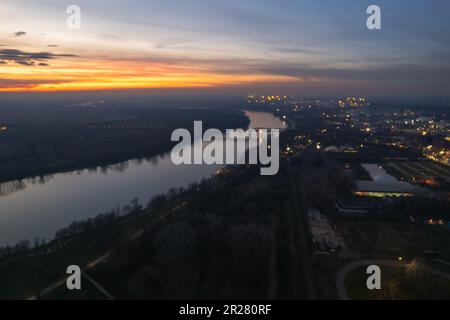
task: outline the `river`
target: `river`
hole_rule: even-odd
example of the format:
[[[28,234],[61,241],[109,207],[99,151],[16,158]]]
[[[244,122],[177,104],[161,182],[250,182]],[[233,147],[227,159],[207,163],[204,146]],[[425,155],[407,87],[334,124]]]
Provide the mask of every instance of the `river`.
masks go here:
[[[115,165],[55,174],[9,182],[0,184],[0,245],[14,244],[23,239],[32,240],[36,238],[52,239],[57,230],[67,226],[74,220],[83,220],[101,213],[129,203],[134,198],[138,198],[144,206],[154,195],[168,191],[172,187],[188,186],[191,182],[210,177],[222,166],[216,165],[185,165],[177,166],[172,163],[169,152],[163,155],[144,159],[129,160]],[[268,113],[244,111],[250,119],[250,128],[286,128],[286,124]]]

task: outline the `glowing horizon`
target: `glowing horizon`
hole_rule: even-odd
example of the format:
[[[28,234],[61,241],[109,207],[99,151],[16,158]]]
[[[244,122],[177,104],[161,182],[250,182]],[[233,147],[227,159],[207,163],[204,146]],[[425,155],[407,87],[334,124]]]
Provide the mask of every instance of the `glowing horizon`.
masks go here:
[[[295,77],[258,74],[239,74],[229,75],[180,67],[175,69],[165,65],[142,63],[127,63],[124,67],[123,62],[94,62],[73,64],[69,63],[59,63],[43,68],[30,68],[26,66],[15,66],[3,67],[6,72],[2,80],[6,82],[11,81],[11,87],[0,88],[0,92],[12,92],[22,91],[26,92],[47,91],[69,91],[92,90],[127,89],[160,88],[207,88],[211,87],[255,83],[261,83],[299,81]]]

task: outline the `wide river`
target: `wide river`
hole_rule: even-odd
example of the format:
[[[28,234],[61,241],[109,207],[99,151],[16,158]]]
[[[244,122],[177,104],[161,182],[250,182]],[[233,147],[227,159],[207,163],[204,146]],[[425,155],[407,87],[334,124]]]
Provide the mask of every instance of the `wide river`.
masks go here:
[[[144,206],[154,195],[168,191],[172,187],[188,186],[191,182],[210,177],[222,166],[214,165],[183,165],[177,166],[172,163],[169,152],[161,156],[143,159],[130,160],[115,165],[55,174],[0,184],[0,245],[14,244],[23,239],[32,240],[36,238],[52,239],[57,230],[67,226],[74,220],[83,220],[114,208],[128,204],[134,198],[138,198]],[[286,124],[268,113],[244,111],[250,119],[250,128],[286,128]]]

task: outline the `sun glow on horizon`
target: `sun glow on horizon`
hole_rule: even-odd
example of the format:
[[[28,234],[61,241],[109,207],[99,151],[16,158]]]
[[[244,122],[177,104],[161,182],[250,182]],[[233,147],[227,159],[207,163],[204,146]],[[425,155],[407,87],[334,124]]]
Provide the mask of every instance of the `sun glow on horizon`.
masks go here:
[[[0,92],[9,92],[28,91],[32,92],[47,91],[72,91],[95,90],[122,89],[169,88],[202,88],[233,85],[267,83],[282,83],[298,81],[298,78],[265,74],[233,74],[219,73],[196,66],[171,65],[159,63],[150,63],[131,61],[72,61],[54,60],[51,66],[27,66],[8,64],[1,67],[1,83]]]

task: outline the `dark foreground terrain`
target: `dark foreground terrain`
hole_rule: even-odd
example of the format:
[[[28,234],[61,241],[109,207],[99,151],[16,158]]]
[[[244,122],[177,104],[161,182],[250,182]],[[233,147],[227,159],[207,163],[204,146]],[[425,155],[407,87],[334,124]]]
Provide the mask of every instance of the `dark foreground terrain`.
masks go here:
[[[326,204],[339,193],[340,183],[324,177],[314,182],[311,177],[324,174],[330,162],[325,158],[323,164],[318,164],[312,159],[283,161],[279,175],[272,177],[261,177],[257,167],[226,168],[212,179],[194,183],[184,190],[171,189],[167,194],[154,197],[145,209],[137,201],[130,204],[126,215],[113,212],[82,222],[77,222],[58,232],[53,242],[4,256],[0,261],[0,299],[43,299],[329,299],[342,298],[338,281],[343,283],[350,298],[363,299],[385,299],[424,298],[429,291],[435,299],[450,298],[450,282],[445,264],[449,256],[448,233],[439,227],[382,218],[373,219],[341,220]],[[307,213],[309,208],[321,205],[335,226],[335,231],[345,233],[345,245],[337,250],[324,248],[314,241]],[[364,268],[358,268],[360,262],[369,259],[387,265],[382,291],[370,292],[365,288],[366,274]],[[79,264],[84,271],[82,291],[67,291],[65,282],[67,265]],[[327,194],[317,199],[318,184],[328,184]],[[437,248],[442,243],[435,255],[423,255],[431,248]],[[355,239],[359,233],[375,238]],[[408,242],[398,238],[408,232]],[[398,262],[399,252],[405,253]],[[416,269],[410,269],[413,262]]]
[[[136,200],[123,208],[83,221],[75,222],[57,233],[50,243],[24,241],[12,247],[0,247],[0,299],[450,299],[449,169],[447,165],[429,160],[421,152],[421,144],[429,143],[428,138],[403,136],[402,144],[392,144],[392,135],[384,130],[384,117],[368,131],[357,127],[358,122],[345,121],[335,124],[337,118],[348,119],[347,109],[300,109],[296,105],[275,109],[274,114],[282,118],[285,113],[293,128],[282,133],[280,145],[280,172],[274,176],[260,176],[258,166],[226,167],[211,179],[192,183],[187,189],[173,189],[152,199],[149,204],[141,204]],[[84,149],[96,156],[114,149],[120,156],[139,148],[149,151],[152,142],[141,141],[147,129],[126,127],[153,124],[148,137],[173,127],[191,127],[193,119],[206,119],[210,126],[237,126],[249,123],[240,111],[190,109],[187,116],[182,108],[161,111],[165,115],[158,118],[158,112],[148,117],[108,120],[106,124],[74,124],[73,118],[67,127],[53,125],[49,131],[74,132],[71,147],[79,149],[71,156],[82,157]],[[362,165],[366,163],[376,164],[397,179],[419,186],[421,191],[413,195],[393,196],[388,194],[358,195],[355,191],[357,181],[371,181],[370,173]],[[83,268],[82,291],[66,290],[66,268],[73,263]],[[375,264],[382,269],[382,289],[375,291],[368,291],[366,267]],[[38,158],[38,150],[54,150],[44,143],[28,159]],[[56,154],[50,159],[70,159],[48,151],[41,154],[47,160],[47,153]],[[100,135],[109,146],[105,151],[97,140]],[[48,129],[25,126],[20,132]],[[353,214],[355,209],[365,209],[363,213]],[[68,147],[61,154],[71,154]],[[3,142],[8,141],[9,128]],[[120,141],[119,148],[111,142]],[[435,139],[442,139],[440,132]]]

